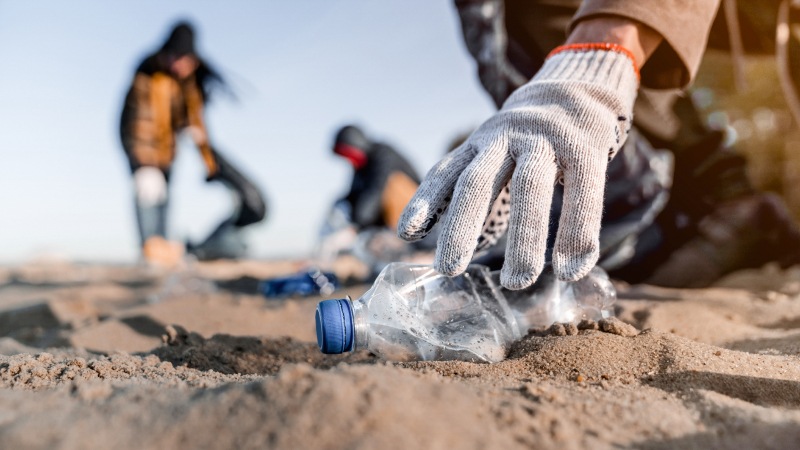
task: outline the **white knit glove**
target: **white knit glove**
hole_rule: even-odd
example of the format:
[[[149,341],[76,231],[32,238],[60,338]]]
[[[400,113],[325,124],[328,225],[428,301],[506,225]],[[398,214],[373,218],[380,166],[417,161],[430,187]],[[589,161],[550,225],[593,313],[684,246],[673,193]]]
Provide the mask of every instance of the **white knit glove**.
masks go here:
[[[498,112],[475,131],[465,143],[449,154],[430,171],[403,213],[398,226],[399,237],[408,240],[421,239],[444,215],[434,266],[441,273],[452,276],[462,273],[470,262],[477,245],[496,237],[508,227],[508,243],[501,279],[502,285],[510,289],[522,289],[534,283],[544,267],[550,208],[556,180],[564,183],[564,201],[552,259],[555,273],[562,280],[580,280],[596,263],[599,256],[599,234],[603,205],[605,175],[608,162],[624,143],[632,120],[632,109],[638,87],[638,73],[628,50],[609,44],[579,44],[560,48],[554,51],[534,78],[513,93]],[[507,184],[510,188],[510,200],[499,196]]]
[[[153,207],[166,201],[168,196],[168,188],[166,179],[164,174],[159,168],[148,166],[144,166],[137,169],[133,174],[133,179],[136,201],[139,206],[146,207]]]

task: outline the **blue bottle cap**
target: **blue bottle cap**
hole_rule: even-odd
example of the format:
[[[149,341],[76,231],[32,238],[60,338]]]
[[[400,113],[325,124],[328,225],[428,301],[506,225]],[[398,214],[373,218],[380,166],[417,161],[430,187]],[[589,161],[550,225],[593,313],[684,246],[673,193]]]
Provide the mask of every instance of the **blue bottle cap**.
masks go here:
[[[322,301],[318,304],[315,315],[317,339],[320,350],[326,354],[338,354],[353,350],[354,339],[353,314],[351,304],[349,299],[334,299]]]

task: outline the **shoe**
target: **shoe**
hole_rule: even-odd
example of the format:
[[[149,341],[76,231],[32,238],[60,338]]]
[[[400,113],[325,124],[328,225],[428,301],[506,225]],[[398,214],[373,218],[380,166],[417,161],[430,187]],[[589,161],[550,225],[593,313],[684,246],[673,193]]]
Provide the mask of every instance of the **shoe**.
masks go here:
[[[176,268],[182,264],[185,253],[185,249],[182,243],[167,240],[159,236],[152,236],[145,241],[142,250],[142,254],[144,259],[149,265],[161,268],[168,269]]]

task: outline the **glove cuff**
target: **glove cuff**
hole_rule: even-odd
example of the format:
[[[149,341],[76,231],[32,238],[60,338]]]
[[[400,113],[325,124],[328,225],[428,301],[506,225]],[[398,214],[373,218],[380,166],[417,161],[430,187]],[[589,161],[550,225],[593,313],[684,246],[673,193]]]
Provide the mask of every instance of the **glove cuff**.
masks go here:
[[[640,75],[639,70],[636,64],[636,59],[631,51],[621,45],[610,43],[578,43],[576,44],[568,44],[557,47],[549,53],[546,59],[548,59],[560,53],[567,52],[580,52],[603,51],[616,52],[624,55],[628,57],[636,74],[638,80],[640,80]]]
[[[614,44],[596,43],[594,44],[575,44],[558,47],[549,54],[545,63],[533,79],[537,81],[580,81],[603,85],[613,89],[627,88],[637,91],[639,83],[639,73],[631,53],[623,47]]]

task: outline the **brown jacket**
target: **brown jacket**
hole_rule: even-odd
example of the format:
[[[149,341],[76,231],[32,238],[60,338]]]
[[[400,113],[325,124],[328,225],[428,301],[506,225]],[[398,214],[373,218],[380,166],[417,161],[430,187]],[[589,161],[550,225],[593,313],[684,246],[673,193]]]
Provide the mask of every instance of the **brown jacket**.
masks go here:
[[[189,126],[194,130],[192,136],[199,149],[209,177],[217,173],[217,164],[212,150],[208,142],[203,117],[203,98],[197,85],[192,78],[181,83],[174,78],[162,72],[147,74],[138,71],[126,98],[121,123],[121,136],[124,148],[130,160],[132,170],[144,166],[153,166],[168,172],[174,160],[176,134]]]
[[[694,78],[706,47],[730,51],[733,43],[740,40],[743,53],[765,55],[774,53],[779,0],[665,0],[655,1],[633,0],[504,0],[507,32],[529,53],[533,49],[542,49],[544,54],[532,55],[531,68],[537,70],[547,52],[563,42],[566,35],[579,21],[598,16],[611,15],[626,17],[648,25],[664,37],[664,41],[642,69],[642,83],[645,88],[668,89],[686,87]],[[466,5],[492,3],[498,0],[454,0],[460,9],[466,9]],[[796,47],[790,46],[791,61],[800,60]],[[793,63],[792,74],[795,80],[800,79],[800,67]],[[725,8],[736,9],[732,15]],[[794,23],[800,20],[795,11]],[[517,56],[512,49],[510,56]],[[476,52],[470,49],[474,57]]]
[[[655,1],[633,0],[585,0],[580,6],[569,28],[580,20],[601,15],[612,15],[626,17],[649,26],[663,36],[664,41],[644,66],[641,73],[643,86],[654,88],[676,88],[688,86],[696,73],[702,58],[713,22],[721,0],[663,0]]]
[[[647,88],[666,89],[687,87],[696,73],[705,50],[711,28],[720,5],[720,0],[661,0],[657,1],[635,0],[504,0],[506,29],[508,33],[531,59],[529,67],[518,67],[529,76],[539,67],[550,50],[563,43],[567,33],[580,21],[599,16],[610,15],[625,17],[645,24],[663,36],[664,40],[642,69],[642,85]],[[463,9],[474,0],[454,0]],[[542,49],[542,55],[530,54],[533,49]],[[511,47],[509,56],[519,56]]]

